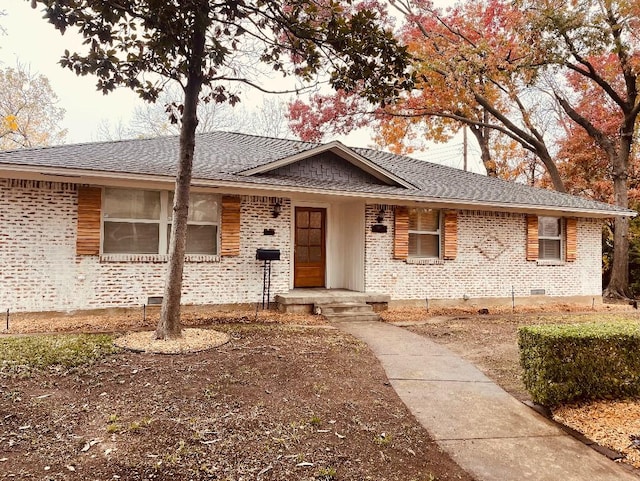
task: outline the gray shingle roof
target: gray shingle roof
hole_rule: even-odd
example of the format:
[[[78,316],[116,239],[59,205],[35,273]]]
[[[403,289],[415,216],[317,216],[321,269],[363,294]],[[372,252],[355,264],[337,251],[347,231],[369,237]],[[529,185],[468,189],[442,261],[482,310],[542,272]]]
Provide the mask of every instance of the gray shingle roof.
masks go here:
[[[402,197],[453,203],[493,206],[517,206],[534,209],[554,208],[577,212],[588,212],[630,214],[629,210],[579,197],[531,187],[406,157],[369,149],[356,148],[352,150],[376,165],[415,186],[415,189],[382,185],[327,182],[320,179],[303,179],[269,175],[244,176],[241,172],[296,155],[321,145],[312,143],[225,132],[213,132],[197,135],[193,172],[194,181],[223,181],[262,185],[274,188],[307,188],[332,192],[354,192],[382,198]],[[155,176],[175,176],[179,150],[179,137],[161,137],[150,139],[141,139],[68,145],[0,152],[0,169],[27,167],[50,168],[126,174],[143,174]]]

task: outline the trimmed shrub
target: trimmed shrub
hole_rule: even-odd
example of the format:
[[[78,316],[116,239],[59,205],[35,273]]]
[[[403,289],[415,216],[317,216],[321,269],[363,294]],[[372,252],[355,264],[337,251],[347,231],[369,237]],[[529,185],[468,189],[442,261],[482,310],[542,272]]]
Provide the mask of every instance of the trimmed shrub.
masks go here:
[[[634,322],[559,325],[544,325],[521,327],[518,333],[518,343],[520,351],[520,363],[523,369],[523,381],[534,402],[547,406],[584,400],[624,398],[640,396],[640,326]]]

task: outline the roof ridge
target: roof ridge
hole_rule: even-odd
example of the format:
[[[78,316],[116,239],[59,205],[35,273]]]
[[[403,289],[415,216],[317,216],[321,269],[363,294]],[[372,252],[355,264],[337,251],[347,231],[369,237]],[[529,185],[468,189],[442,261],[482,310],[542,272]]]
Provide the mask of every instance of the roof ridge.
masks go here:
[[[214,130],[197,134],[195,135],[201,135],[219,133],[224,133],[228,134],[237,135],[259,139],[271,140],[282,141],[293,143],[303,144],[315,146],[323,145],[323,143],[312,142],[304,141],[299,139],[295,139],[280,137],[268,136],[252,133],[248,133],[236,131],[225,130]]]
[[[153,141],[179,139],[180,134],[168,134],[164,135],[136,137],[130,138],[103,140],[75,142],[33,147],[3,150],[1,151],[6,153],[13,152],[29,152],[59,148],[64,147],[78,147],[92,145],[122,144],[124,143]],[[311,142],[295,139],[277,137],[246,133],[236,131],[220,130],[212,130],[205,132],[196,132],[196,138],[218,134],[227,134],[252,138],[257,139],[281,141],[306,145],[312,148],[323,144],[321,143]]]

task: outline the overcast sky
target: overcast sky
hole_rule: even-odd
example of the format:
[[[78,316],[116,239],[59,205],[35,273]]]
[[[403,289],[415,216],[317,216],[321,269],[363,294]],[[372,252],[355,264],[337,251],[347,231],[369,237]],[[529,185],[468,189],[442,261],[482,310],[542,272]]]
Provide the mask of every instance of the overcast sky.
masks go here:
[[[30,67],[32,73],[41,73],[47,77],[59,99],[59,106],[65,109],[64,127],[68,130],[66,143],[90,142],[97,140],[96,133],[99,124],[106,119],[113,126],[119,123],[128,124],[135,106],[143,103],[131,90],[119,89],[106,96],[96,90],[94,76],[79,77],[73,72],[57,64],[65,49],[72,49],[81,43],[80,37],[70,30],[63,36],[42,18],[40,7],[31,10],[29,1],[15,0],[11,2],[4,2],[1,8],[7,14],[0,18],[0,22],[7,34],[0,37],[0,67],[15,66],[17,61]],[[370,146],[369,135],[360,133],[339,139],[352,146]],[[444,163],[459,163],[461,156],[451,152],[451,148],[437,147],[430,154],[456,158],[449,162],[443,158]],[[247,109],[258,101],[244,98],[243,104]],[[448,4],[449,0],[442,0],[437,4]],[[430,155],[423,155],[419,156],[428,159]],[[441,149],[442,154],[436,154]]]

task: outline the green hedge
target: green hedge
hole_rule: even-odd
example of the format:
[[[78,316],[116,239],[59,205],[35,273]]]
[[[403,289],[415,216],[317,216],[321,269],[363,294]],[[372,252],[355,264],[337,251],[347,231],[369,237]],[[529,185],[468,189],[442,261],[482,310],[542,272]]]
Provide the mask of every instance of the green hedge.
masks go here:
[[[583,400],[624,398],[640,396],[640,325],[632,322],[559,325],[544,325],[521,327],[518,333],[518,343],[520,351],[520,362],[523,369],[523,381],[534,402],[547,406]]]

